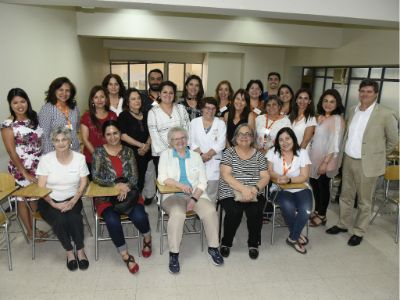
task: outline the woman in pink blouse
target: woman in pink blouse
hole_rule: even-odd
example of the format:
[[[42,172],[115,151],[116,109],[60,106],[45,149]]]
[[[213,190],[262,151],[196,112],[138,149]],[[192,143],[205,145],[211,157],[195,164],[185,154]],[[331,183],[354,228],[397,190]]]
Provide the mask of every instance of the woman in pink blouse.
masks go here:
[[[344,111],[340,94],[334,89],[327,89],[321,96],[317,106],[317,114],[318,112],[317,124],[311,147],[310,156],[312,163],[310,178],[310,183],[313,189],[315,201],[315,210],[311,215],[311,221],[310,226],[314,227],[327,224],[326,213],[330,197],[330,193],[329,184],[331,179],[336,175],[341,164],[340,148],[343,136],[345,124],[342,115]]]

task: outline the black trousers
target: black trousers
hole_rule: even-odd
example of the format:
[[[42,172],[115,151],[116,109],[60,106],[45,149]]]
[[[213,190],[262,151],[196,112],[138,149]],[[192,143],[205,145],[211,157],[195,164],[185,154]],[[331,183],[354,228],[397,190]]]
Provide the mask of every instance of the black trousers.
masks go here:
[[[220,244],[231,248],[232,246],[233,239],[240,224],[242,219],[243,211],[246,215],[247,221],[248,234],[249,232],[248,241],[248,247],[253,247],[257,248],[259,244],[260,237],[262,225],[262,218],[265,201],[265,197],[258,197],[258,202],[239,202],[235,201],[233,197],[229,198],[221,199],[221,205],[225,211],[224,226],[224,230],[223,237]]]
[[[141,193],[144,187],[145,178],[146,170],[147,172],[147,167],[149,162],[152,158],[150,154],[147,154],[143,156],[141,156],[135,152],[135,158],[137,163],[138,171],[138,189],[140,193]]]
[[[42,217],[52,228],[57,237],[60,241],[63,247],[67,251],[72,251],[73,247],[71,243],[71,238],[74,242],[77,250],[84,248],[84,235],[83,220],[81,212],[83,207],[81,199],[76,203],[72,210],[65,212],[64,213],[52,207],[48,202],[41,198],[38,202],[38,209]]]
[[[327,174],[322,174],[324,175],[320,175],[318,179],[310,178],[310,183],[312,187],[315,201],[315,208],[314,210],[321,216],[326,216],[326,214],[330,199],[330,178],[325,175]]]
[[[155,167],[156,177],[158,177],[158,169],[159,161],[160,157],[158,156],[154,156],[152,157],[153,161]]]

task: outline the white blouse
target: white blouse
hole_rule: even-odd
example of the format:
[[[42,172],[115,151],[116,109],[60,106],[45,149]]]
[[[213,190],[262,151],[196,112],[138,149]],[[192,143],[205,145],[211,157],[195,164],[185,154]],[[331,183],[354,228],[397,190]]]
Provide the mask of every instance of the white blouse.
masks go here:
[[[216,117],[215,117],[211,126],[207,133],[204,128],[203,123],[202,117],[199,117],[192,120],[190,124],[190,148],[193,150],[200,148],[201,153],[207,153],[211,148],[217,153],[210,160],[205,163],[207,178],[209,180],[219,180],[220,172],[220,164],[222,156],[222,152],[225,147],[226,141],[226,127],[225,122]]]
[[[262,147],[267,150],[274,146],[275,139],[276,135],[281,128],[287,127],[291,128],[291,122],[287,116],[283,116],[281,119],[274,121],[268,118],[266,114],[264,114],[257,117],[255,122],[256,123],[257,146]],[[266,123],[268,119],[268,124]]]
[[[114,107],[110,105],[110,110],[114,112],[118,117],[119,115],[123,110],[122,105],[123,107],[123,100],[122,96],[119,100],[117,108],[114,108]]]
[[[313,126],[317,126],[317,123],[315,117],[309,117],[306,121],[306,119],[304,116],[302,119],[296,122],[295,120],[292,124],[292,128],[295,134],[299,145],[302,143],[304,136],[305,130],[309,127]],[[307,150],[309,149],[310,143],[307,146]]]

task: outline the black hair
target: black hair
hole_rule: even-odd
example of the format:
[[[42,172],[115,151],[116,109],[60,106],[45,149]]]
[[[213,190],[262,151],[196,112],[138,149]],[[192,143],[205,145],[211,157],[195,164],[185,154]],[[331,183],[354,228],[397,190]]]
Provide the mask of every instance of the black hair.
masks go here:
[[[105,109],[107,112],[110,111],[109,106],[110,108],[110,103],[108,94],[106,90],[103,86],[97,85],[91,89],[89,96],[88,105],[89,103],[89,113],[92,124],[94,124],[97,129],[100,129],[100,125],[101,125],[99,120],[96,116],[96,109],[94,104],[93,99],[95,95],[98,91],[103,91],[106,101],[105,105]]]
[[[277,72],[272,72],[268,73],[267,79],[268,79],[272,76],[277,76],[279,80],[280,81],[281,81],[281,77],[279,73]]]
[[[336,101],[336,109],[330,114],[335,115],[340,115],[345,112],[343,111],[345,110],[343,105],[342,103],[342,99],[339,93],[336,89],[326,89],[321,96],[317,105],[317,113],[320,115],[325,115],[325,112],[322,105],[324,98],[328,95],[330,95],[334,97]]]
[[[172,88],[174,93],[174,101],[175,101],[177,89],[177,87],[175,83],[171,81],[167,80],[168,81],[164,81],[160,84],[159,88],[160,94],[162,90],[165,86],[168,86]]]
[[[257,84],[259,87],[261,91],[259,98],[260,99],[262,99],[262,96],[264,91],[264,87],[262,82],[260,82],[262,81],[257,79],[253,79],[248,82],[246,87],[246,91],[249,92],[250,89],[253,84]]]
[[[243,96],[246,102],[246,106],[243,110],[240,116],[240,118],[241,120],[246,119],[246,123],[250,110],[250,97],[248,93],[245,89],[239,88],[234,95],[232,102],[232,105],[230,105],[228,116],[228,122],[233,122],[233,120],[235,116],[236,110],[234,106],[234,102],[236,98],[236,96],[240,94],[242,96]]]
[[[288,89],[291,95],[291,99],[289,105],[289,109],[288,114],[290,115],[292,108],[292,107],[294,104],[295,100],[294,93],[292,89],[289,85],[285,84],[282,84],[278,89],[277,96],[278,94],[278,98],[279,97],[281,89],[285,88]]]
[[[30,121],[29,125],[32,129],[36,129],[38,125],[38,117],[36,111],[33,110],[32,107],[30,100],[27,94],[23,89],[19,88],[12,88],[8,93],[7,98],[9,105],[9,109],[14,121],[16,120],[16,115],[14,111],[12,110],[11,103],[13,99],[13,98],[18,96],[24,99],[27,103],[28,107],[27,106],[26,116]]]
[[[379,91],[379,85],[377,81],[367,78],[362,80],[359,86],[359,90],[364,87],[368,86],[372,86],[374,90],[375,93],[378,93]]]
[[[199,83],[199,90],[196,96],[196,100],[198,101],[202,99],[204,95],[204,90],[201,78],[199,76],[192,74],[194,75],[190,75],[186,80],[183,89],[182,96],[185,100],[186,99],[188,95],[187,86],[191,80],[197,80]]]
[[[282,106],[283,108],[283,103],[281,99],[276,95],[270,95],[266,101],[264,105],[264,110],[266,110],[266,108],[267,104],[271,101],[276,101],[281,110]]]
[[[298,114],[298,106],[296,102],[297,99],[301,93],[305,93],[308,95],[310,102],[310,104],[309,104],[304,112],[304,116],[306,121],[310,118],[315,116],[315,111],[314,104],[310,90],[309,90],[305,88],[300,88],[296,93],[294,99],[290,115],[289,116],[290,121],[293,123],[296,118],[297,118]]]
[[[129,108],[129,98],[131,94],[135,92],[138,93],[141,103],[140,109],[138,110],[142,111],[143,107],[143,101],[142,96],[139,90],[135,88],[128,88],[124,96],[124,99],[122,107],[124,110],[128,110]]]
[[[122,132],[121,131],[118,121],[114,120],[108,120],[104,122],[102,126],[102,133],[103,137],[105,136],[105,132],[107,128],[107,127],[112,126],[116,127],[118,130],[118,131]]]
[[[76,89],[73,83],[66,77],[58,77],[52,81],[47,92],[46,93],[46,99],[45,97],[46,102],[50,102],[51,104],[56,105],[57,104],[56,91],[64,84],[68,84],[70,87],[70,96],[66,102],[66,104],[70,109],[74,109],[76,105],[75,97],[76,93]]]
[[[206,104],[210,104],[215,106],[216,109],[218,106],[218,101],[213,97],[206,97],[202,99],[200,108],[202,109],[204,108]]]
[[[163,73],[160,69],[156,68],[157,69],[153,69],[148,72],[148,77],[149,79],[150,74],[154,72],[155,73],[159,73],[161,76],[163,80]]]
[[[274,144],[274,153],[278,152],[281,157],[282,155],[282,154],[279,142],[279,138],[283,133],[287,133],[291,138],[293,141],[293,145],[292,152],[293,150],[293,155],[298,156],[297,152],[301,149],[299,144],[298,143],[297,138],[294,132],[291,128],[287,127],[284,127],[279,130],[276,136]]]
[[[124,97],[126,89],[126,88],[121,78],[118,74],[110,74],[106,75],[102,82],[102,85],[106,90],[108,94],[108,85],[111,78],[114,78],[117,82],[119,86],[119,92],[118,94],[120,98]]]

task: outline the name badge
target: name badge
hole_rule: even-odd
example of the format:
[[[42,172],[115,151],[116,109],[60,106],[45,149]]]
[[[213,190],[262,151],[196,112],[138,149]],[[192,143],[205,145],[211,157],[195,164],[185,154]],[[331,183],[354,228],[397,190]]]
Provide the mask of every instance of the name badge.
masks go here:
[[[271,130],[267,128],[265,128],[264,132],[265,136],[268,136],[270,134]]]
[[[154,106],[158,105],[158,102],[157,101],[153,101],[151,105]]]
[[[71,130],[73,130],[72,124],[67,124],[65,127]]]
[[[258,115],[262,114],[261,113],[261,110],[257,108],[254,108],[253,111],[255,113]]]
[[[227,110],[227,106],[223,106],[225,107],[220,108],[219,112],[220,110],[220,113],[222,113]]]

